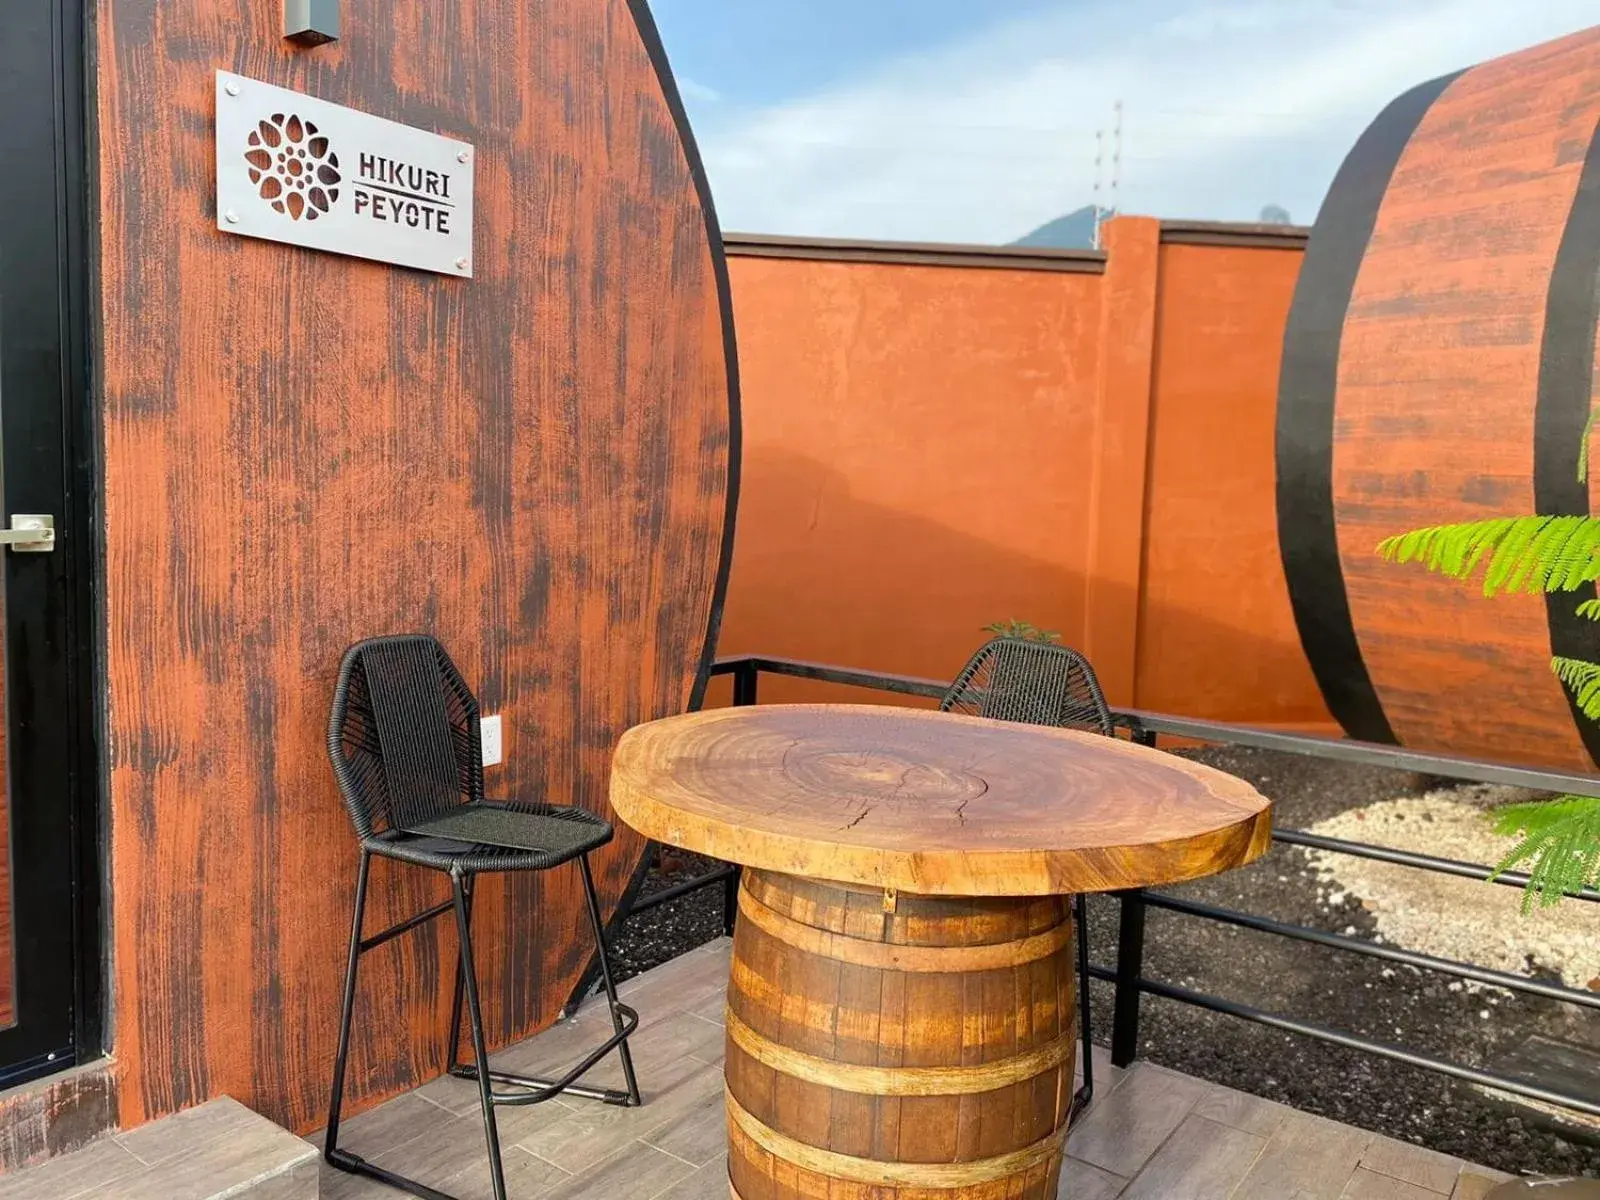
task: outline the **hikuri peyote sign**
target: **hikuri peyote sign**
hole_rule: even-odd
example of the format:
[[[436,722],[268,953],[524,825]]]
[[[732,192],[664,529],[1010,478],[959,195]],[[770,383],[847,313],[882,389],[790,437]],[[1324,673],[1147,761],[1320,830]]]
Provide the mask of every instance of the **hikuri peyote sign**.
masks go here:
[[[457,276],[472,275],[474,146],[220,70],[216,76],[217,226],[222,231]]]

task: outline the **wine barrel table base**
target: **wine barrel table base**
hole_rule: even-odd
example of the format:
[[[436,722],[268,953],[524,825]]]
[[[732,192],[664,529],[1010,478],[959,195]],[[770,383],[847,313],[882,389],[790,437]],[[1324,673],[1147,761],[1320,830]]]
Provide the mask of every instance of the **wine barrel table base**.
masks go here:
[[[727,1096],[731,1183],[742,1200],[784,1200],[805,1196],[882,1198],[958,1191],[964,1200],[1054,1200],[1074,1079],[1075,1031],[1074,927],[1068,898],[943,898],[898,893],[889,911],[882,890],[748,870],[741,885],[727,1008]]]
[[[1114,739],[948,714],[862,706],[797,705],[713,710],[647,723],[624,734],[613,759],[611,799],[619,817],[650,838],[744,864],[728,991],[726,1065],[730,1187],[737,1200],[1055,1200],[1073,1092],[1076,1040],[1074,893],[1153,885],[1215,873],[1260,857],[1270,843],[1270,804],[1245,783],[1207,767]]]

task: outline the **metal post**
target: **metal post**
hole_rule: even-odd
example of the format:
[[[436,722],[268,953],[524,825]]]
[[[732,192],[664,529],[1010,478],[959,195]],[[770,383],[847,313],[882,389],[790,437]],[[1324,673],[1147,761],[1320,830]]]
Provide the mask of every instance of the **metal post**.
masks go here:
[[[733,705],[738,706],[753,705],[757,703],[758,683],[758,672],[754,662],[746,661],[739,664],[733,675]]]
[[[754,662],[747,661],[740,664],[734,674],[732,703],[736,706],[748,706],[758,704],[758,688],[759,672]],[[725,935],[732,937],[735,928],[737,912],[737,900],[740,883],[740,869],[736,866],[724,882],[724,908],[723,919]]]
[[[1118,893],[1120,901],[1119,939],[1116,972],[1111,1056],[1113,1065],[1122,1068],[1133,1064],[1138,1054],[1142,967],[1146,906],[1142,890],[1134,889]]]
[[[737,912],[737,902],[740,883],[740,869],[736,866],[724,880],[724,908],[723,919],[725,935],[731,937],[735,928]]]

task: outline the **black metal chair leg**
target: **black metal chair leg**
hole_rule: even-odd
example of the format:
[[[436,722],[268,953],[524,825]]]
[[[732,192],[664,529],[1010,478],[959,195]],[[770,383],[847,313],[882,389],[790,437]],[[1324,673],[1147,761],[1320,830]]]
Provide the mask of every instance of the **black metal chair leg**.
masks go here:
[[[618,1048],[627,1086],[628,1102],[631,1106],[639,1106],[642,1102],[629,1046],[624,1033],[624,1020],[609,965],[603,923],[587,853],[578,856],[590,919],[596,942],[601,977],[618,1041]]]
[[[1089,956],[1086,895],[1080,893],[1075,897],[1074,918],[1077,924],[1078,996],[1083,1083],[1074,1097],[1073,1108],[1069,1122],[1077,1119],[1091,1102],[1093,1093],[1093,1067],[1091,1029]]]
[[[336,1148],[353,1018],[364,911],[370,868],[370,854],[364,849],[361,854],[348,955],[339,1034],[328,1117],[324,1142],[324,1158],[332,1164]]]
[[[486,1140],[489,1157],[494,1200],[507,1200],[488,1061],[471,941],[466,887],[463,873],[452,871],[451,876],[460,948],[461,970],[470,1023]]]
[[[453,995],[449,1045],[446,1069],[447,1073],[456,1074],[462,1065],[459,1060],[460,1027],[462,1014],[464,981],[464,960],[459,946]],[[475,876],[466,876],[466,906],[469,931],[475,891]]]
[[[741,882],[742,868],[733,863],[731,872],[724,881],[723,925],[725,935],[731,937],[735,932],[737,912],[737,899]]]

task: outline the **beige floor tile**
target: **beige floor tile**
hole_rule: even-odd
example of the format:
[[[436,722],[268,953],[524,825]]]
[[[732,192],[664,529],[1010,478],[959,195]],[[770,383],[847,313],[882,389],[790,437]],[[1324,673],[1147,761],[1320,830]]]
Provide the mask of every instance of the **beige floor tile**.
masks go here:
[[[1087,1163],[1068,1157],[1063,1165],[1058,1192],[1058,1200],[1113,1200],[1121,1194],[1128,1181],[1124,1178]]]
[[[594,1104],[572,1111],[559,1120],[518,1141],[519,1145],[577,1175],[611,1155],[619,1144],[628,1139],[647,1137],[705,1104],[710,1096],[722,1096],[723,1082],[721,1068],[685,1057],[652,1073],[651,1082],[643,1085],[647,1102],[639,1109]]]
[[[729,1200],[730,1192],[725,1158],[721,1157],[699,1168],[650,1200]]]
[[[545,1192],[540,1200],[650,1200],[696,1172],[696,1168],[666,1153],[641,1143],[632,1143],[569,1180]]]
[[[1117,1175],[1133,1177],[1184,1120],[1207,1088],[1202,1082],[1150,1064],[1136,1064],[1109,1093],[1096,1099],[1089,1112],[1083,1117],[1068,1139],[1068,1154]]]
[[[1219,1085],[1213,1085],[1195,1106],[1195,1113],[1225,1125],[1264,1137],[1270,1137],[1293,1111],[1287,1106],[1266,1100],[1256,1096]]]
[[[1259,1158],[1235,1191],[1231,1200],[1280,1200],[1292,1196],[1300,1200],[1338,1200],[1373,1135],[1319,1117],[1296,1113],[1288,1117],[1268,1141]]]
[[[709,1089],[702,1099],[681,1115],[671,1119],[651,1132],[643,1140],[653,1146],[697,1166],[724,1159],[727,1151],[727,1121],[724,1088]]]
[[[1460,1173],[1461,1161],[1434,1151],[1382,1136],[1375,1136],[1361,1157],[1360,1164],[1365,1169],[1401,1180],[1447,1196],[1453,1190]]]
[[[18,1172],[0,1178],[0,1200],[72,1200],[98,1189],[104,1194],[116,1182],[146,1170],[146,1165],[124,1148],[114,1138],[106,1137],[80,1149]]]
[[[1124,1200],[1166,1200],[1181,1195],[1187,1200],[1227,1200],[1251,1168],[1267,1141],[1264,1137],[1227,1126],[1191,1113],[1149,1160],[1121,1194]]]
[[[1365,1168],[1358,1168],[1353,1174],[1343,1191],[1339,1195],[1339,1200],[1438,1200],[1440,1193],[1400,1179],[1370,1171]]]

